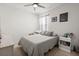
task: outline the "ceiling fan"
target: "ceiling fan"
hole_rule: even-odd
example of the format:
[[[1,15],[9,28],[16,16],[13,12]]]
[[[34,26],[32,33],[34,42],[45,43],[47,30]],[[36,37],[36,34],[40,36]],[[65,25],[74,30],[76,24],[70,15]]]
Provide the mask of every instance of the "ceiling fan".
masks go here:
[[[37,7],[44,8],[46,7],[39,4],[41,3],[31,3],[33,4],[24,5],[24,7],[32,6],[34,8],[34,12],[35,11]]]
[[[33,4],[24,5],[25,7],[30,6],[37,7],[46,8],[38,3],[31,3]]]

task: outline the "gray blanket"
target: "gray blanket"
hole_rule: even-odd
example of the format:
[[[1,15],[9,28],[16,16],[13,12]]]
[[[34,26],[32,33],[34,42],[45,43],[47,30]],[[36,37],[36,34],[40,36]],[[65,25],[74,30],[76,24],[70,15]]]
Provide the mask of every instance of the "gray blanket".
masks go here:
[[[43,56],[45,52],[49,51],[48,50],[53,48],[57,43],[57,37],[53,37],[45,36],[38,34],[34,34],[36,35],[26,36],[22,37],[20,41],[19,42],[19,43],[22,47],[24,51],[28,53],[29,56]]]

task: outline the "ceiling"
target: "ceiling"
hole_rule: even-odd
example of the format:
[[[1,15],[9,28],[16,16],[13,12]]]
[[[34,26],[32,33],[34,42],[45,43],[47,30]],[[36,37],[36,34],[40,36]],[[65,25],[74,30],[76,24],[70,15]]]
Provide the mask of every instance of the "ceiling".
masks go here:
[[[62,4],[60,3],[40,3],[40,5],[42,5],[46,7],[47,8],[43,8],[37,7],[36,11],[35,12],[32,6],[24,7],[24,5],[27,5],[31,3],[1,3],[0,5],[4,5],[12,8],[16,8],[28,11],[28,12],[35,13],[39,14],[45,12],[58,6]]]

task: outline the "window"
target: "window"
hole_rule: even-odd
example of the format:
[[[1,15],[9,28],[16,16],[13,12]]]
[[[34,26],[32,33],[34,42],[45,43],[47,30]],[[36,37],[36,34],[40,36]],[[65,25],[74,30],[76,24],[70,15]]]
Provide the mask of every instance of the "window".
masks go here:
[[[49,16],[42,16],[44,17],[40,17],[39,22],[40,20],[40,31],[47,31],[47,17]]]

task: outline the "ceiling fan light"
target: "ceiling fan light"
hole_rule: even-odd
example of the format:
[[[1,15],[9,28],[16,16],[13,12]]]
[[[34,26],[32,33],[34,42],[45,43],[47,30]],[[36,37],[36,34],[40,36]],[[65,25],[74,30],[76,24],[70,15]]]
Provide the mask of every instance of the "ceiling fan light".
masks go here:
[[[34,8],[38,7],[35,3],[33,6],[34,7],[36,7]]]

